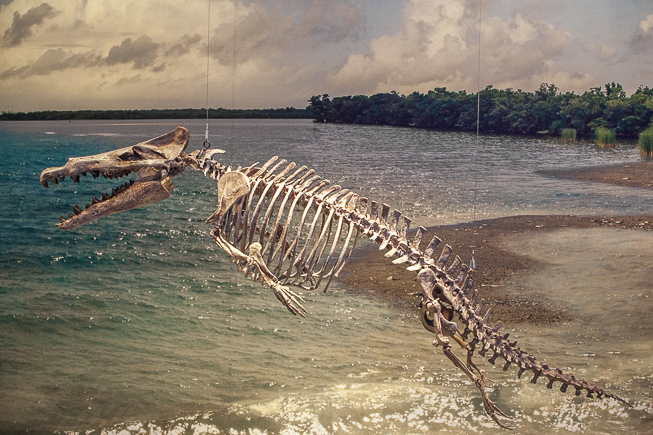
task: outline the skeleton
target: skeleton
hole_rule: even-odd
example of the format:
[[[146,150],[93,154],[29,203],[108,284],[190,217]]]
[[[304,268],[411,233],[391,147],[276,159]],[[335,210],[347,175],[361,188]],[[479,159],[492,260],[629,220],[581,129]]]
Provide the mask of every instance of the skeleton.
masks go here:
[[[69,177],[76,182],[89,173],[95,178],[101,175],[110,179],[136,173],[136,179],[95,199],[83,209],[75,205],[68,218],[60,217],[58,228],[72,230],[96,219],[167,199],[174,186],[171,179],[180,175],[188,165],[217,181],[218,209],[207,221],[213,225],[211,236],[228,255],[241,271],[270,287],[280,302],[293,314],[304,317],[303,298],[289,286],[312,290],[323,284],[325,293],[333,277],[338,276],[361,235],[380,245],[379,249],[395,264],[404,265],[415,272],[422,289],[419,316],[424,327],[435,335],[434,346],[440,347],[448,359],[468,376],[480,391],[485,411],[499,426],[509,429],[498,417],[510,418],[491,401],[486,390],[485,372],[473,363],[475,351],[484,358],[491,349],[490,363],[494,364],[499,357],[505,359],[504,372],[513,364],[519,367],[518,378],[526,371],[534,373],[530,383],[536,383],[539,377],[548,378],[547,389],[560,382],[561,393],[572,387],[577,397],[585,390],[588,397],[608,397],[627,404],[625,400],[592,384],[544,364],[508,340],[509,334],[499,334],[502,322],[490,324],[491,308],[483,314],[484,299],[478,300],[478,290],[474,289],[473,272],[458,256],[452,257],[452,248],[446,244],[437,259],[433,256],[443,242],[435,235],[422,252],[421,247],[426,229],[420,226],[410,242],[408,236],[411,220],[396,210],[390,215],[390,206],[371,201],[315,175],[313,170],[274,157],[260,167],[256,164],[232,170],[212,158],[225,151],[205,149],[185,154],[190,135],[185,128],[179,127],[170,133],[130,147],[87,157],[71,158],[65,166],[43,170],[40,179],[45,187]],[[452,339],[466,352],[466,361],[461,360],[452,350]]]

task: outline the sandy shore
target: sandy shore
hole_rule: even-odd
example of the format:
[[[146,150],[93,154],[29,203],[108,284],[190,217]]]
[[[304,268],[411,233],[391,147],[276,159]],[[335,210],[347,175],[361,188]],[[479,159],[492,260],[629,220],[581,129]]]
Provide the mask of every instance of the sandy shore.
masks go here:
[[[552,303],[513,296],[502,292],[503,284],[519,274],[525,274],[538,266],[537,261],[529,257],[515,254],[506,243],[507,235],[552,231],[567,228],[578,229],[602,227],[621,228],[636,231],[653,231],[653,216],[620,216],[592,217],[551,215],[539,216],[515,216],[455,225],[430,227],[425,239],[437,235],[468,263],[473,249],[479,269],[475,278],[476,285],[487,304],[493,308],[493,318],[512,324],[525,322],[534,323],[548,323],[572,320],[563,306],[557,306]],[[392,264],[378,252],[378,245],[369,243],[355,251],[338,280],[353,292],[375,298],[381,298],[402,312],[414,313],[419,298],[412,294],[421,290],[415,281],[416,273]],[[609,183],[637,188],[653,189],[653,162],[640,162],[616,166],[584,168],[572,171],[546,171],[548,175],[580,180]]]

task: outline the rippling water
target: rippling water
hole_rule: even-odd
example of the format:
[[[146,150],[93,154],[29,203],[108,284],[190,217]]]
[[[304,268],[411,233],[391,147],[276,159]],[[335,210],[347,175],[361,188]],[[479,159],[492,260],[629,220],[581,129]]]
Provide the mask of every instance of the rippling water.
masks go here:
[[[68,157],[93,154],[143,141],[183,125],[191,129],[191,149],[201,146],[204,122],[182,120],[133,122],[30,122],[1,124],[0,206],[0,427],[11,430],[124,433],[395,433],[434,431],[501,433],[483,412],[476,390],[430,343],[431,339],[414,317],[398,315],[382,303],[351,297],[336,285],[327,293],[305,293],[309,315],[305,320],[290,316],[267,289],[240,276],[210,238],[204,219],[215,210],[214,182],[191,170],[175,181],[176,187],[168,201],[106,218],[69,233],[53,226],[74,205],[115,187],[111,180],[95,180],[74,184],[68,181],[44,190],[37,179],[44,167],[63,165]],[[650,191],[547,178],[535,170],[637,161],[638,153],[631,143],[606,151],[588,143],[566,145],[542,138],[476,137],[466,134],[377,127],[314,124],[308,121],[238,121],[212,122],[212,145],[225,149],[225,163],[248,165],[278,155],[311,167],[334,182],[403,209],[419,226],[509,215],[556,213],[595,215],[653,213]],[[511,241],[512,249],[542,260],[542,270],[515,280],[505,291],[542,290],[530,297],[563,300],[580,320],[565,325],[505,327],[526,350],[627,397],[637,408],[627,409],[613,401],[585,400],[518,380],[513,369],[506,371],[484,364],[497,388],[491,397],[514,418],[519,433],[570,431],[597,433],[643,432],[652,430],[650,349],[653,334],[650,255],[653,238],[649,233],[612,230],[558,232]]]

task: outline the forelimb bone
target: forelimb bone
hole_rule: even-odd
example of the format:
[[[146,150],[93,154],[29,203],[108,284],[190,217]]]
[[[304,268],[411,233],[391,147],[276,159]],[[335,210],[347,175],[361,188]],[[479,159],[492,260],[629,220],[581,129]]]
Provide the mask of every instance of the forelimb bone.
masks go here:
[[[216,224],[211,234],[216,243],[231,257],[233,262],[241,262],[256,268],[258,272],[259,279],[271,288],[279,301],[293,314],[298,314],[303,317],[306,311],[299,301],[304,302],[300,295],[281,285],[276,277],[269,271],[261,254],[262,246],[257,241],[249,245],[249,256],[245,254],[225,240],[220,231],[222,220],[231,206],[243,196],[249,192],[249,181],[246,175],[239,172],[229,171],[218,180],[218,210],[208,219]]]

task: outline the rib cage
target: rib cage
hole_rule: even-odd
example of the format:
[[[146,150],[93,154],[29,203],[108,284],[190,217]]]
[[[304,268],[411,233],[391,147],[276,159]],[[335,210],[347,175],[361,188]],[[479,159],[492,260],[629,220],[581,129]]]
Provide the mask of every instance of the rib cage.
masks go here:
[[[359,199],[358,195],[322,179],[305,166],[300,167],[274,157],[260,168],[252,167],[235,169],[247,176],[250,181],[250,192],[239,199],[228,211],[218,224],[221,237],[244,253],[252,243],[259,242],[262,247],[261,253],[266,265],[282,285],[296,286],[309,290],[315,289],[325,282],[324,291],[328,288],[332,278],[340,272],[355,245],[359,232],[353,216]],[[241,260],[235,260],[240,268],[250,274],[256,274],[255,268]]]
[[[295,164],[273,157],[259,169],[256,165],[235,169],[249,178],[250,192],[233,203],[222,220],[215,220],[214,239],[220,234],[230,244],[244,251],[258,241],[262,247],[261,254],[268,268],[281,286],[290,285],[308,289],[318,288],[326,279],[324,291],[343,268],[361,234],[380,245],[378,250],[386,250],[385,257],[395,257],[392,263],[407,265],[409,270],[419,271],[416,279],[422,284],[423,292],[420,314],[424,327],[440,337],[447,336],[456,338],[467,351],[467,370],[461,367],[462,363],[451,351],[447,341],[438,340],[443,346],[446,355],[474,381],[482,394],[486,411],[501,427],[506,427],[496,419],[495,411],[506,417],[486,396],[483,373],[470,361],[477,347],[482,357],[491,349],[494,354],[487,360],[494,365],[499,356],[506,361],[503,370],[514,364],[519,367],[518,378],[527,370],[533,372],[532,384],[540,377],[548,378],[547,388],[552,388],[555,382],[561,383],[560,391],[565,393],[570,385],[578,397],[584,389],[588,396],[609,397],[629,404],[621,398],[558,368],[552,369],[508,340],[509,334],[500,335],[501,321],[489,327],[491,308],[483,314],[484,300],[478,301],[478,290],[474,289],[473,272],[457,255],[451,260],[453,252],[449,245],[445,245],[436,260],[432,257],[443,242],[435,235],[421,252],[420,246],[427,229],[418,227],[412,241],[407,241],[411,220],[395,209],[390,215],[390,206],[371,201],[320,178],[305,166],[297,168]],[[237,258],[232,255],[240,270],[269,283],[244,256]],[[230,170],[207,159],[198,165],[216,179]],[[301,314],[284,301],[275,290],[276,295],[292,313]],[[480,373],[481,379],[470,373],[472,367]],[[458,323],[465,329],[458,332]],[[443,316],[440,306],[448,314]]]

